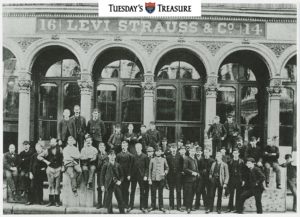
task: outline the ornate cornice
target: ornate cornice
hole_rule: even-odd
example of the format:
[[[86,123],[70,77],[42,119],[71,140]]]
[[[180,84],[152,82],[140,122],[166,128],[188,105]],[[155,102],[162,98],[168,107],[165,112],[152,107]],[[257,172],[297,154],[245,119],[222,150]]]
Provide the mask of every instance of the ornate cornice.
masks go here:
[[[80,88],[81,94],[91,94],[93,89],[93,82],[90,80],[78,80],[78,84]]]
[[[150,55],[157,46],[162,43],[166,41],[164,40],[145,40],[135,39],[132,41],[134,41],[140,45],[146,50],[149,55]]]
[[[272,79],[270,82],[270,86],[266,88],[267,90],[267,91],[271,97],[279,97],[281,96],[282,88],[283,87],[282,84],[282,80],[280,79]]]
[[[29,94],[30,92],[31,87],[32,85],[32,81],[28,79],[22,79],[18,80],[18,85],[20,94],[21,93],[25,93]]]
[[[29,37],[31,38],[16,38],[14,39],[18,44],[22,50],[24,53],[28,47],[34,42],[42,38]]]
[[[273,52],[277,57],[281,57],[279,56],[289,47],[295,44],[289,43],[261,43],[266,46],[273,51]]]
[[[209,76],[207,77],[207,81],[205,85],[204,84],[206,92],[206,96],[216,97],[217,92],[219,87],[218,80],[218,76],[214,75],[215,76]]]
[[[219,49],[229,43],[231,42],[217,41],[195,41],[203,45],[210,51],[213,56],[217,55],[216,54],[219,50]]]
[[[74,41],[81,46],[81,47],[85,52],[86,54],[90,48],[98,42],[102,40],[105,40],[103,39],[82,39],[72,38],[73,42]]]

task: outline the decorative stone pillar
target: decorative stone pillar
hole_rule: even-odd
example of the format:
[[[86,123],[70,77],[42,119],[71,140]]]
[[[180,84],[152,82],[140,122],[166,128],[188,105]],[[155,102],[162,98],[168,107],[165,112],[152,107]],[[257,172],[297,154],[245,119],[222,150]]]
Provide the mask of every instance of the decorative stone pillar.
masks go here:
[[[150,123],[150,122],[155,120],[154,109],[154,93],[156,85],[156,82],[154,82],[154,75],[149,71],[144,74],[144,82],[142,82],[142,86],[144,91],[144,115],[143,122],[147,127]]]
[[[91,100],[93,89],[93,82],[92,82],[90,74],[82,74],[81,78],[82,79],[78,81],[79,88],[80,86],[81,100],[80,106],[81,108],[81,115],[86,118],[87,122],[91,117],[91,106],[92,100]]]
[[[280,102],[282,87],[281,80],[279,79],[272,79],[270,82],[270,86],[266,88],[269,94],[269,98],[268,115],[268,137],[271,138],[274,136],[278,136],[279,138],[280,122]]]
[[[30,75],[26,73],[25,75],[19,76],[20,77],[18,81],[19,91],[19,111],[18,132],[18,152],[20,153],[23,149],[22,144],[25,140],[29,141],[30,137],[30,103],[31,105],[30,98],[30,92],[32,84],[32,82],[30,79]]]
[[[212,147],[212,145],[211,140],[208,140],[207,135],[207,131],[210,126],[212,123],[213,119],[216,115],[216,103],[217,91],[219,86],[218,81],[218,76],[213,74],[207,77],[207,82],[205,85],[206,100],[205,117],[205,122],[204,139],[204,143],[205,149],[207,146],[210,150]]]

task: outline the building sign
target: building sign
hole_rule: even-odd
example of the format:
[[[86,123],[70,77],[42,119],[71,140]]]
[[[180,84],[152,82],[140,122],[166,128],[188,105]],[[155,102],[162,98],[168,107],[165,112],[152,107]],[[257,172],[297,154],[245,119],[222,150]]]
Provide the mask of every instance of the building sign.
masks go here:
[[[106,34],[149,35],[155,35],[166,36],[183,34],[185,36],[221,36],[244,37],[265,37],[265,22],[253,22],[231,21],[215,21],[193,20],[180,20],[136,19],[102,19],[98,18],[92,19],[80,19],[75,18],[69,19],[53,18],[37,18],[37,25],[36,27],[37,33],[52,33],[71,34],[75,33],[88,34]]]

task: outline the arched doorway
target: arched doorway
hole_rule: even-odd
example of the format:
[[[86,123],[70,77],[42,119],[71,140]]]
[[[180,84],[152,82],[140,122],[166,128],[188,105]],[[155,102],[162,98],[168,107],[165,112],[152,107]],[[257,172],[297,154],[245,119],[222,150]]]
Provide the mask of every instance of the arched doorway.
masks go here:
[[[32,67],[32,75],[34,83],[33,87],[35,95],[34,97],[35,103],[34,112],[31,114],[35,114],[34,121],[34,135],[35,140],[39,139],[48,140],[53,137],[57,137],[57,122],[62,119],[63,110],[67,108],[71,110],[71,115],[73,110],[74,105],[80,105],[80,90],[77,81],[80,77],[80,67],[77,59],[74,54],[67,49],[60,46],[49,46],[40,51]]]
[[[4,152],[8,151],[9,144],[15,144],[17,149],[18,137],[18,120],[19,106],[18,79],[18,75],[16,70],[16,66],[17,62],[15,55],[7,48],[3,47],[3,150]]]
[[[222,123],[226,121],[227,115],[232,114],[241,129],[241,135],[245,141],[249,141],[250,137],[253,136],[260,137],[263,145],[267,131],[267,101],[268,97],[266,88],[269,83],[269,71],[267,66],[262,57],[258,54],[252,51],[244,50],[234,52],[224,59],[219,69],[218,78],[220,85],[217,95],[217,115],[219,115]]]
[[[206,78],[206,70],[204,65],[196,54],[186,49],[175,49],[168,52],[162,56],[157,65],[155,71],[155,80],[157,81],[155,111],[157,127],[162,134],[167,137],[169,142],[174,142],[182,138],[186,141],[199,142],[203,140],[204,118],[204,85]]]
[[[98,56],[93,68],[94,94],[93,103],[94,107],[99,109],[101,112],[101,117],[105,124],[107,134],[103,137],[106,142],[113,130],[113,125],[117,123],[122,124],[123,132],[126,132],[127,125],[131,122],[134,126],[134,131],[138,133],[143,120],[143,99],[141,83],[143,79],[144,70],[140,61],[132,51],[122,47],[113,47],[104,51]]]
[[[282,72],[283,86],[281,94],[280,105],[280,142],[279,140],[281,146],[285,146],[292,147],[292,151],[296,151],[296,131],[297,133],[296,122],[297,119],[296,114],[296,95],[297,67],[296,58],[297,60],[296,54],[287,62]]]

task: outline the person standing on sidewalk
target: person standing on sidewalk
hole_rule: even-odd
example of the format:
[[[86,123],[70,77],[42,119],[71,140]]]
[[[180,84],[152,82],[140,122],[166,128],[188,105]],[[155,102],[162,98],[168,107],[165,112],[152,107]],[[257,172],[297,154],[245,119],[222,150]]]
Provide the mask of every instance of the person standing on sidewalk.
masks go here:
[[[102,142],[100,142],[99,145],[99,152],[97,158],[97,169],[96,167],[97,175],[97,181],[98,199],[98,203],[96,208],[98,209],[102,208],[104,203],[103,204],[103,196],[102,196],[104,192],[101,189],[101,182],[100,184],[101,173],[105,164],[108,162],[108,156],[106,151],[105,150],[106,148],[104,143]],[[105,203],[105,195],[104,197],[104,201]]]

